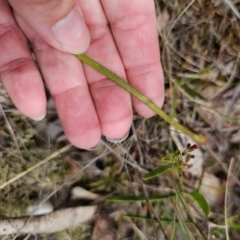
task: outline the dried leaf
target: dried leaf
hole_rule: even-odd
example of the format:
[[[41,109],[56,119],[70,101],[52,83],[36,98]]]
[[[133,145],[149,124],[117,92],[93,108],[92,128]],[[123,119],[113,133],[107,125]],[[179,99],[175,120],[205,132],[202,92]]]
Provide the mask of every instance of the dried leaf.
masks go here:
[[[96,221],[94,227],[93,233],[92,240],[115,240],[116,238],[116,232],[112,222],[108,215],[107,215],[104,213],[100,213],[98,216]]]
[[[71,192],[72,196],[71,199],[84,199],[95,200],[100,197],[99,196],[99,195],[93,193],[83,188],[78,186],[79,187],[74,187]]]
[[[96,213],[97,206],[88,206],[84,207],[79,207],[62,209],[51,213],[46,215],[31,217],[9,218],[0,219],[0,235],[14,234],[19,233],[45,234],[53,233],[61,231],[69,228],[74,227],[89,220],[93,218],[95,211]]]

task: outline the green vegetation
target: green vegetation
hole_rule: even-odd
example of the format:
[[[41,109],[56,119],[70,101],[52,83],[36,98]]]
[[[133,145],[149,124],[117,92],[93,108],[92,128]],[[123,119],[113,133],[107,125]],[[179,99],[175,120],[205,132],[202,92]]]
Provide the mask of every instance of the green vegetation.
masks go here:
[[[69,192],[73,186],[80,186],[102,197],[96,202],[101,210],[112,218],[119,239],[221,239],[238,239],[240,232],[240,196],[239,137],[240,116],[239,59],[240,45],[239,41],[240,27],[240,20],[233,9],[240,11],[240,6],[237,2],[230,6],[220,1],[156,1],[156,7],[162,62],[165,78],[166,100],[162,111],[157,110],[159,115],[149,119],[144,119],[135,114],[130,136],[122,144],[111,144],[103,138],[99,147],[91,151],[80,150],[70,146],[57,122],[52,121],[57,117],[56,110],[49,107],[47,117],[39,122],[34,122],[21,115],[13,106],[1,86],[0,133],[0,213],[1,217],[15,217],[25,215],[27,207],[39,198],[48,196],[53,200],[57,195],[62,207],[88,204],[92,201],[69,202],[64,197],[61,203],[60,193]],[[173,123],[172,117],[180,122],[174,125],[176,129],[185,131],[180,126],[184,126],[190,136],[204,136],[208,142],[198,145],[204,156],[204,171],[219,181],[219,186],[213,186],[213,179],[209,182],[203,178],[199,180],[185,172],[189,162],[183,159],[183,150],[178,148],[170,133],[169,124]],[[54,235],[39,236],[39,239],[89,239],[93,230],[90,222],[86,224]],[[195,155],[194,151],[188,152],[187,142],[183,142],[185,148],[184,159],[188,154]],[[25,239],[25,235],[7,236],[5,239]],[[149,100],[139,95],[144,102],[153,106]],[[137,93],[130,86],[126,85],[128,91]],[[200,192],[201,186],[209,191]],[[86,60],[86,56],[80,55],[81,60]],[[58,135],[53,131],[60,128]],[[200,135],[191,135],[192,131]],[[213,196],[212,189],[217,196]]]

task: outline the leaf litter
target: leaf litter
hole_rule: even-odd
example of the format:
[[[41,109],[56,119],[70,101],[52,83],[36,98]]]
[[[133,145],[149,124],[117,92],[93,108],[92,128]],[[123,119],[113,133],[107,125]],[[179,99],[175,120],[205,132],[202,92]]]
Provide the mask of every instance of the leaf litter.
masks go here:
[[[0,215],[5,218],[26,217],[26,209],[44,197],[52,202],[57,200],[53,213],[67,208],[89,206],[97,203],[105,217],[99,214],[94,229],[91,224],[93,220],[54,234],[46,233],[38,234],[40,239],[76,239],[86,239],[96,235],[96,226],[101,223],[109,230],[108,234],[116,239],[135,239],[139,237],[147,239],[174,239],[207,239],[210,235],[218,239],[226,239],[226,226],[232,240],[239,237],[240,195],[239,172],[240,116],[240,87],[239,83],[240,21],[236,13],[240,8],[240,4],[236,1],[228,5],[229,1],[195,1],[189,2],[179,0],[175,1],[156,1],[156,9],[161,52],[161,58],[165,77],[166,99],[163,110],[193,131],[203,134],[208,140],[206,145],[198,146],[202,157],[199,164],[203,171],[202,177],[197,177],[189,171],[180,178],[168,171],[152,179],[143,180],[143,176],[162,165],[161,159],[166,158],[167,154],[181,150],[171,134],[174,130],[157,118],[144,119],[135,114],[130,136],[123,144],[111,144],[104,139],[98,148],[92,151],[84,151],[73,147],[34,171],[19,179],[0,191]],[[54,152],[68,144],[61,127],[51,98],[49,97],[48,116],[40,122],[34,122],[21,115],[14,107],[3,88],[1,86],[0,145],[1,149],[0,168],[0,185],[47,157],[50,153]],[[193,203],[193,199],[180,192],[193,192],[198,190],[210,199],[211,214],[207,219]],[[92,199],[71,200],[70,194],[75,187],[79,187],[85,195],[88,190]],[[108,197],[121,197],[133,195],[132,199],[145,199],[145,201],[116,202],[103,200]],[[170,195],[177,192],[177,197],[156,202],[147,201],[154,195]],[[6,236],[5,239],[24,239],[26,235],[15,234]],[[226,184],[228,195],[228,205],[223,204]],[[228,171],[231,158],[235,159],[232,171]],[[183,148],[187,146],[188,142],[183,143]],[[29,239],[33,237],[30,232]]]

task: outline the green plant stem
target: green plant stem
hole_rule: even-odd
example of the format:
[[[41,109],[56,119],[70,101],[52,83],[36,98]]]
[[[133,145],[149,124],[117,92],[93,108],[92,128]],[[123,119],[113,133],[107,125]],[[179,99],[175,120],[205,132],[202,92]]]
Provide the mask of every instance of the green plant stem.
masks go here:
[[[75,55],[76,57],[86,64],[90,66],[123,88],[129,92],[145,104],[150,108],[163,119],[178,130],[187,135],[197,142],[202,144],[206,143],[206,140],[204,136],[196,134],[190,131],[177,122],[172,118],[170,117],[165,113],[153,102],[145,96],[140,92],[134,88],[125,81],[103,66],[84,54]]]

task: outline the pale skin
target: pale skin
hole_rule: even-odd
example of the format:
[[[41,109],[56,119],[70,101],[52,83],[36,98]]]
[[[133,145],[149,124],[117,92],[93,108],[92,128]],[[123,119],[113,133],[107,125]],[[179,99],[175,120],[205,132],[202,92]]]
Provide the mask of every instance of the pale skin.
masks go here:
[[[80,148],[90,148],[97,145],[102,135],[112,139],[122,138],[129,130],[132,122],[132,106],[142,117],[150,117],[154,115],[153,111],[138,100],[131,97],[129,93],[89,67],[82,64],[73,54],[78,54],[83,52],[109,69],[127,81],[161,107],[164,99],[163,75],[161,66],[154,4],[154,0],[70,0],[66,1],[62,0],[8,0],[0,0],[0,76],[5,88],[18,109],[25,115],[38,120],[44,117],[46,113],[46,99],[43,80],[28,48],[27,37],[32,44],[35,55],[44,80],[54,99],[58,113],[66,135],[72,144]],[[9,8],[10,3],[13,11]]]

